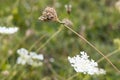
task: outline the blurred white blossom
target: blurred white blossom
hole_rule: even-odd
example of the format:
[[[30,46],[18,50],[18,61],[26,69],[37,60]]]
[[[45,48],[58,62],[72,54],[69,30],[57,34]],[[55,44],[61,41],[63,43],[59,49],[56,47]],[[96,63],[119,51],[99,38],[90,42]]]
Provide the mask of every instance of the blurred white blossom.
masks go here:
[[[44,58],[42,54],[37,54],[34,52],[30,52],[30,57],[33,59],[43,60]]]
[[[68,4],[67,5],[66,3],[65,8],[68,14],[70,14],[72,9],[72,5]]]
[[[17,64],[20,64],[25,65],[26,64],[37,67],[38,66],[42,65],[42,62],[41,62],[44,58],[45,57],[41,54],[38,54],[34,52],[27,52],[29,51],[24,48],[20,48],[22,49],[18,49],[17,52],[19,55],[19,57],[17,59]]]
[[[0,33],[3,34],[13,34],[19,30],[19,28],[17,27],[10,27],[8,28],[4,26],[2,28],[0,25]]]
[[[50,58],[49,60],[50,62],[54,62],[56,60],[54,58]]]
[[[120,0],[119,0],[115,3],[115,7],[120,13]]]
[[[69,63],[70,61],[72,68],[73,66],[76,72],[81,72],[85,74],[90,74],[91,75],[98,74],[96,75],[102,74],[106,74],[106,71],[100,68],[98,68],[98,63],[96,62],[92,59],[91,60],[87,58],[89,58],[89,56],[83,51],[79,53],[82,55],[77,55],[71,58],[72,57],[68,57]]]
[[[5,70],[1,72],[3,74],[1,75],[7,76],[11,73],[7,70]]]

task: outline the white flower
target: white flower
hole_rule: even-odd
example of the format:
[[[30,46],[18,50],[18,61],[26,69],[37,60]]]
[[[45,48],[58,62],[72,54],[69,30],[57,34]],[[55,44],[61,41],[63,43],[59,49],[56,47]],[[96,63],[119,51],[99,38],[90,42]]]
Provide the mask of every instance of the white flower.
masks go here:
[[[17,52],[20,56],[24,55],[28,55],[28,51],[24,48],[20,48],[22,49],[18,49]]]
[[[0,25],[0,33],[3,34],[12,34],[18,31],[19,28],[17,27],[10,27],[8,28],[4,26],[2,28]]]
[[[105,74],[107,72],[105,70],[98,68],[98,63],[96,62],[92,59],[91,60],[87,59],[90,57],[84,52],[80,52],[81,55],[77,55],[71,58],[72,57],[68,57],[69,63],[70,61],[72,68],[73,66],[76,72],[81,72],[85,74],[89,74],[92,75],[97,74],[97,75],[101,74]]]
[[[28,57],[18,57],[17,60],[17,64],[22,64],[23,65],[27,64],[27,63],[30,59],[29,55]]]
[[[49,60],[50,62],[54,62],[56,60],[54,58],[50,58]]]
[[[30,60],[30,56],[28,55],[28,51],[26,49],[22,48],[18,50],[17,49],[17,53],[21,56],[19,58],[18,56],[17,63],[17,64],[21,64],[24,65]]]
[[[33,66],[36,67],[41,66],[43,64],[41,63],[43,62],[39,61],[30,60],[28,63],[28,64]]]
[[[9,74],[11,73],[7,70],[3,70],[5,71],[1,71],[1,74],[5,76],[11,75]]]
[[[43,65],[42,64],[41,60],[45,59],[44,58],[42,54],[38,54],[38,55],[34,52],[27,52],[29,51],[23,48],[20,49],[18,49],[17,52],[19,55],[19,57],[17,59],[17,64],[22,64],[23,65],[27,64],[35,67]]]
[[[38,55],[34,52],[30,52],[30,54],[31,58],[41,60],[45,59],[44,58],[42,54],[38,54]]]
[[[115,3],[115,7],[120,13],[120,0],[119,0]]]

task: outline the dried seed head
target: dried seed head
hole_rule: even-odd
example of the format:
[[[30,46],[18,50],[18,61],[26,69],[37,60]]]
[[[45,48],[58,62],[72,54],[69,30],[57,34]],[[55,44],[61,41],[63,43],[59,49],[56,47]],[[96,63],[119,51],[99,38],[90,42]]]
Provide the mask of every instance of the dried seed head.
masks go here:
[[[27,31],[26,29],[25,36],[28,37],[35,34],[35,31],[32,29],[28,29]]]
[[[57,14],[55,9],[51,7],[46,7],[42,14],[43,15],[39,17],[39,20],[44,21],[57,21],[58,19]]]
[[[73,23],[68,19],[63,19],[62,22],[63,24],[69,27],[72,27],[73,25]]]

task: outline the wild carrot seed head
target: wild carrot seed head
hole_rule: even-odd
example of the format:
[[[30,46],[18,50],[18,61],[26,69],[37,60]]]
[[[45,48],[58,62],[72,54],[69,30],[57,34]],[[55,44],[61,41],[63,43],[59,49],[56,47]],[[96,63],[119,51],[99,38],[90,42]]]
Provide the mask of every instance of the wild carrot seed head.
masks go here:
[[[42,14],[43,15],[38,18],[38,19],[42,21],[57,21],[58,19],[57,14],[55,9],[51,7],[46,7]]]
[[[74,26],[73,25],[72,21],[70,21],[70,20],[66,18],[62,20],[62,23],[67,26],[70,27]]]

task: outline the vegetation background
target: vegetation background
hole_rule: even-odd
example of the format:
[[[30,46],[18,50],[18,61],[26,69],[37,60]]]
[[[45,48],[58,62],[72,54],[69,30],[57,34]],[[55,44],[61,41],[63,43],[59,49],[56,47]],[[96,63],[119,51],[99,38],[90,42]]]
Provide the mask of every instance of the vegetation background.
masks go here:
[[[50,40],[46,45],[39,50],[39,53],[45,54],[45,58],[44,63],[42,66],[36,68],[26,65],[27,66],[17,65],[16,67],[16,60],[18,55],[16,53],[17,49],[22,48],[22,47],[28,49],[35,44],[31,51],[35,51],[39,48],[58,30],[61,25],[59,23],[53,22],[43,22],[38,20],[38,18],[42,13],[42,12],[47,6],[51,6],[55,8],[60,19],[67,18],[71,20],[75,26],[71,27],[71,28],[83,36],[89,41],[93,44],[101,51],[106,55],[112,52],[116,52],[111,56],[109,58],[116,67],[120,70],[120,49],[113,43],[114,39],[119,38],[120,38],[120,12],[115,8],[115,4],[117,0],[0,0],[0,25],[3,26],[9,26],[7,27],[15,26],[19,27],[19,31],[16,34],[12,35],[4,35],[0,34],[0,80],[68,80],[66,79],[73,80],[120,80],[120,73],[119,73],[105,60],[103,60],[98,63],[99,67],[103,68],[107,71],[106,75],[101,75],[97,76],[97,75],[92,76],[88,75],[84,75],[80,73],[76,76],[73,77],[76,73],[72,67],[70,65],[67,59],[68,56],[74,56],[80,52],[80,51],[84,51],[87,52],[90,57],[96,61],[102,58],[102,56],[86,43],[69,30],[65,28],[55,37]],[[72,5],[72,9],[70,14],[67,14],[65,7],[63,7],[67,4],[68,4]],[[3,71],[7,71],[6,73]]]

